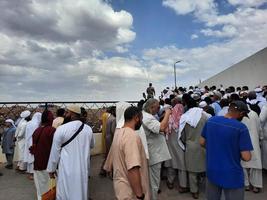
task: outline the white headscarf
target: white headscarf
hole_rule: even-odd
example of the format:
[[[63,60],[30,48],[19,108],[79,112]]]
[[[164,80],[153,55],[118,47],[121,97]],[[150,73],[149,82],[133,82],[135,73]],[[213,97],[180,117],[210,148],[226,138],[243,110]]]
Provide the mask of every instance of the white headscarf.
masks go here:
[[[9,123],[15,128],[16,128],[14,121],[12,119],[8,119],[4,122]]]
[[[127,108],[131,106],[132,105],[126,102],[120,102],[116,104],[116,124],[117,122],[116,128],[122,128],[124,124],[124,113]]]
[[[39,112],[38,112],[34,114],[31,121],[29,121],[26,127],[26,139],[30,137],[32,137],[32,135],[36,129],[40,126],[41,120],[41,115],[43,115]]]

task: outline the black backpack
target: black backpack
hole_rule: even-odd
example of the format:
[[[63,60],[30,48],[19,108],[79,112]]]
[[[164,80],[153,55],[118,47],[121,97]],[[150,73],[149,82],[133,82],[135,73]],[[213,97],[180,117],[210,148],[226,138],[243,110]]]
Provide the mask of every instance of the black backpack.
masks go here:
[[[261,111],[261,110],[258,104],[261,102],[259,101],[257,101],[256,104],[254,104],[248,103],[249,106],[251,110],[252,110],[258,114],[258,117],[260,115]]]

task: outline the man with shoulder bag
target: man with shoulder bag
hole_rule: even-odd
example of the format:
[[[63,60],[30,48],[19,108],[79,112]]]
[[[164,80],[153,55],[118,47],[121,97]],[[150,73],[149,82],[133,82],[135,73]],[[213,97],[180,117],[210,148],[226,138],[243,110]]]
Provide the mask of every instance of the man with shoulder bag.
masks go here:
[[[55,172],[58,165],[58,176],[56,196],[57,200],[88,200],[88,178],[90,163],[90,150],[94,145],[93,133],[91,127],[85,124],[80,121],[81,114],[81,110],[79,106],[75,105],[71,105],[67,107],[64,120],[69,122],[58,127],[54,135],[53,143],[47,168],[51,178],[55,178]]]

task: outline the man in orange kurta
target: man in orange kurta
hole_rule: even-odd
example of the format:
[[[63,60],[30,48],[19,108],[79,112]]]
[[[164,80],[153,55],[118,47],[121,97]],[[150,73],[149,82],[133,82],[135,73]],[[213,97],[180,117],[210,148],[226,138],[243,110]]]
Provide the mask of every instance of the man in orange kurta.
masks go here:
[[[149,182],[147,161],[144,149],[139,135],[134,132],[140,128],[142,121],[142,114],[137,107],[132,106],[127,108],[124,114],[125,122],[124,126],[120,129],[116,130],[111,148],[104,167],[105,170],[110,171],[113,169],[113,181],[116,199],[121,200],[129,199],[130,200],[141,199],[150,200]]]

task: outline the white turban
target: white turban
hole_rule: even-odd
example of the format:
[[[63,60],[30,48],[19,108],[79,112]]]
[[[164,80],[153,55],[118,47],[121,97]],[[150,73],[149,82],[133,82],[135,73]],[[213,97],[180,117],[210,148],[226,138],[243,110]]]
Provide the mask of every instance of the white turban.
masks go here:
[[[24,110],[26,111],[21,112],[20,117],[23,118],[28,118],[26,117],[30,116],[31,112],[28,110]]]

